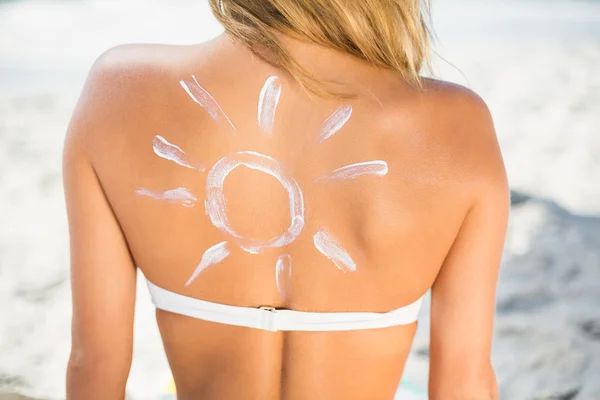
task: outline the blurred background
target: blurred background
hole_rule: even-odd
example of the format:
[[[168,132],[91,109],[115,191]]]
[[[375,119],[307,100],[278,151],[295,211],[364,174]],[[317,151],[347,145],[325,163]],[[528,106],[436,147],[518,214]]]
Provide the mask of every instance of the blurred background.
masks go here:
[[[502,399],[600,400],[600,1],[433,0],[433,25],[437,34],[434,76],[468,86],[480,94],[492,109],[513,192],[511,218],[500,281],[493,357]],[[67,228],[61,180],[61,152],[66,126],[92,61],[110,46],[133,42],[189,44],[206,40],[222,32],[204,0],[0,0],[0,392],[25,394],[38,399],[64,399],[64,376],[70,342],[70,305]],[[134,361],[128,389],[129,399],[169,399],[168,386],[170,377],[147,292],[139,290]],[[428,342],[428,310],[425,306],[405,376],[406,387],[416,393],[427,384]]]

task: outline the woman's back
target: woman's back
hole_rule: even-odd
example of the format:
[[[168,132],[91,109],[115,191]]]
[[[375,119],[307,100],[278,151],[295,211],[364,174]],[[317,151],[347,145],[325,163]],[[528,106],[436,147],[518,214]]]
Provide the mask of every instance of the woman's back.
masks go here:
[[[356,96],[342,101],[309,96],[289,75],[254,56],[250,51],[223,35],[210,42],[191,47],[131,46],[112,50],[100,58],[81,106],[92,103],[94,111],[72,124],[89,128],[77,141],[92,167],[128,248],[111,251],[129,255],[150,282],[174,293],[222,304],[316,312],[386,312],[413,303],[432,287],[484,182],[498,167],[488,159],[498,157],[495,139],[489,133],[487,115],[479,99],[461,88],[426,80],[421,88],[409,85],[395,75],[338,52],[286,39],[293,54],[319,76],[351,87]],[[393,398],[416,328],[416,323],[385,328],[332,332],[273,332],[212,322],[158,310],[157,319],[180,399],[293,399],[316,398],[372,399]],[[471,290],[469,276],[459,277],[457,292]],[[105,285],[125,285],[107,273]]]

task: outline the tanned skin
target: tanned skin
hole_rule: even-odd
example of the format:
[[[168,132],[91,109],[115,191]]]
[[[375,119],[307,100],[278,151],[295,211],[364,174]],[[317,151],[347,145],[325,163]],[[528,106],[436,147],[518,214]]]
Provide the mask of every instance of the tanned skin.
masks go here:
[[[433,400],[497,400],[495,377],[490,360],[497,281],[509,210],[509,193],[504,166],[488,108],[476,94],[458,85],[426,79],[420,88],[406,83],[396,74],[375,67],[360,59],[318,46],[285,39],[294,57],[321,80],[346,85],[356,96],[348,101],[309,96],[288,74],[268,64],[224,34],[208,42],[194,46],[128,45],[108,50],[94,64],[69,127],[64,150],[64,179],[70,227],[73,304],[72,348],[67,377],[67,399],[123,399],[132,358],[136,268],[155,284],[184,295],[225,304],[253,307],[265,305],[303,311],[361,311],[384,312],[412,303],[432,287],[429,398]],[[270,332],[209,322],[157,310],[157,320],[180,400],[195,399],[393,399],[415,334],[416,324],[380,329],[339,332]],[[157,157],[152,150],[153,137],[160,134],[209,168],[220,158],[246,149],[272,156],[286,166],[303,190],[308,215],[301,236],[285,247],[251,255],[232,245],[232,256],[204,271],[190,286],[184,286],[206,249],[229,238],[213,226],[204,211],[206,175]],[[228,218],[239,234],[264,240],[276,236],[289,227],[289,202],[282,186],[267,174],[240,167],[229,175],[225,184]],[[265,80],[274,74],[282,80],[282,92],[272,136],[266,136],[257,128],[257,98]],[[344,273],[314,248],[312,235],[323,228],[335,235],[357,262],[357,272]],[[209,91],[238,129],[233,135],[226,124],[218,124],[183,91],[178,81],[193,76]],[[343,182],[323,183],[313,179],[339,167],[368,160],[385,160],[390,168],[387,176],[365,176]],[[186,207],[135,195],[136,188],[169,189],[182,186],[198,197],[197,207]],[[353,105],[352,119],[324,144],[316,140],[322,122],[344,103]],[[275,284],[275,261],[284,252],[293,258],[291,296],[282,301]]]

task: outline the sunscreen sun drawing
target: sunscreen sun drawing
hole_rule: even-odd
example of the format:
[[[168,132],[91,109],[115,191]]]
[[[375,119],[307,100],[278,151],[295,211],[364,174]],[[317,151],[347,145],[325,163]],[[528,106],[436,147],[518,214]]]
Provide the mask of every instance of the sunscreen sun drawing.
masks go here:
[[[212,224],[230,238],[207,249],[186,283],[187,287],[207,268],[221,262],[230,255],[232,246],[236,246],[250,254],[258,254],[267,249],[281,248],[295,241],[304,229],[305,221],[305,202],[302,190],[292,175],[281,162],[267,155],[248,150],[234,153],[221,158],[208,170],[206,182],[206,197],[204,203],[206,213]],[[223,192],[224,183],[229,173],[241,166],[265,173],[275,178],[287,192],[289,202],[290,218],[289,227],[279,235],[265,241],[259,240],[244,236],[235,231],[228,221],[226,204],[227,200]],[[259,95],[257,121],[260,131],[267,136],[273,135],[275,116],[282,90],[280,79],[276,76],[270,76],[265,82]],[[342,245],[337,238],[325,229],[321,229],[312,235],[315,248],[344,273],[356,271],[357,265],[349,253]],[[234,125],[210,93],[201,86],[196,77],[192,75],[192,80],[180,80],[180,85],[194,102],[200,105],[214,121],[227,125],[233,133],[237,133]],[[373,160],[343,166],[313,180],[317,182],[327,182],[353,179],[365,175],[385,176],[388,172],[388,166],[385,161]],[[206,171],[206,167],[201,163],[194,160],[181,148],[160,135],[156,135],[153,140],[153,150],[157,156],[183,167],[193,169],[201,173]],[[140,187],[136,191],[137,195],[181,205],[185,207],[194,207],[198,201],[197,197],[188,190],[181,187],[164,191],[158,191]],[[316,138],[319,143],[326,141],[342,129],[352,115],[352,107],[344,104],[323,122]],[[292,265],[292,259],[290,255],[283,253],[278,258],[275,267],[275,279],[280,296],[284,299],[289,293]]]

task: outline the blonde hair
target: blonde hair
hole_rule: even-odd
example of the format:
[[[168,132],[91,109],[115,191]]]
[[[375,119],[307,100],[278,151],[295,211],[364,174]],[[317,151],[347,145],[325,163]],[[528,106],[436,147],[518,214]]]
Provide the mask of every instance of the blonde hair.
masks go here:
[[[286,49],[278,35],[283,34],[302,41],[314,43],[358,57],[378,67],[398,72],[404,79],[412,83],[420,84],[420,70],[424,64],[429,65],[430,33],[428,28],[429,2],[425,0],[424,10],[420,0],[209,0],[212,11],[230,36],[244,44],[255,54],[271,64],[288,72],[304,87],[314,93],[328,97],[340,95],[323,88],[318,80],[295,60]]]

